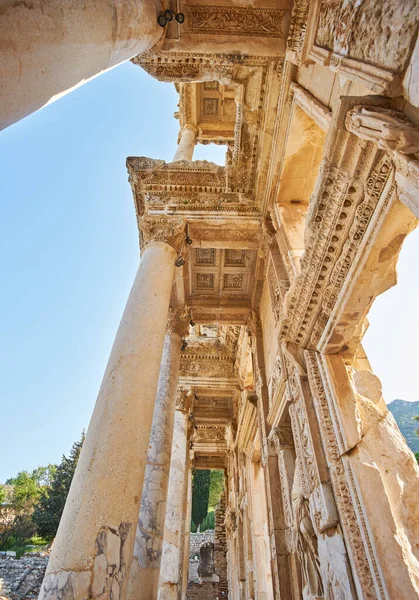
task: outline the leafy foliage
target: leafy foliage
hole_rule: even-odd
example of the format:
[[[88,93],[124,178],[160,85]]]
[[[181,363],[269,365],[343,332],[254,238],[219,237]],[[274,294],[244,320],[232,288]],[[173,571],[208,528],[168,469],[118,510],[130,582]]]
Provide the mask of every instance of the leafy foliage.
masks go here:
[[[62,460],[51,476],[51,483],[42,492],[38,503],[35,508],[33,515],[33,520],[36,526],[37,531],[41,536],[49,538],[54,537],[57,531],[60,520],[79,458],[85,436],[83,432],[80,440],[74,443],[71,449],[69,457],[63,455]]]
[[[211,472],[208,470],[195,470],[193,474],[192,506],[192,520],[195,525],[199,526],[208,513],[208,508]]]
[[[0,507],[0,547],[6,546],[12,541],[21,541],[35,534],[36,529],[32,519],[33,508],[40,495],[41,489],[37,483],[35,475],[25,471],[20,471],[13,480],[13,483],[2,486],[1,495],[2,499]]]
[[[210,479],[209,500],[208,509],[209,513],[215,511],[216,508],[219,501],[224,488],[224,472],[221,470],[211,470],[210,475]]]
[[[215,527],[215,511],[210,511],[203,520],[200,529],[201,533],[210,529],[213,530]]]

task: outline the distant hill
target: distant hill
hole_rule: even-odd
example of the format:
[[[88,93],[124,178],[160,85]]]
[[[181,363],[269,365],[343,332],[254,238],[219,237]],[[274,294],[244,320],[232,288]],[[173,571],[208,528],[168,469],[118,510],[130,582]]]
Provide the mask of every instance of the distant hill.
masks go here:
[[[397,399],[388,404],[388,408],[392,413],[399,427],[409,446],[413,452],[419,452],[419,436],[415,435],[415,430],[419,428],[419,421],[414,421],[413,416],[419,416],[419,401],[414,402],[410,402],[398,399]]]

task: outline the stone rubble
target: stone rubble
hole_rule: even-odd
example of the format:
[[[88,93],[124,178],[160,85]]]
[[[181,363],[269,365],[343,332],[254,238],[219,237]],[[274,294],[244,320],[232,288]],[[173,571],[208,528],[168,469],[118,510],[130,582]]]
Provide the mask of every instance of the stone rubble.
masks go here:
[[[8,557],[0,557],[0,597],[10,600],[27,600],[37,598],[39,593],[49,558],[41,553],[27,553],[19,559]]]

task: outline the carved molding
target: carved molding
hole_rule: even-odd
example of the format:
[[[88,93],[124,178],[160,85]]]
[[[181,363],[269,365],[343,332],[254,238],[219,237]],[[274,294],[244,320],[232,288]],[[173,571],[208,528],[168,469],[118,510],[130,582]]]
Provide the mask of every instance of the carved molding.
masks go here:
[[[353,574],[358,580],[364,597],[382,600],[388,597],[376,554],[374,544],[370,537],[367,517],[364,512],[357,484],[350,463],[342,456],[344,447],[342,434],[339,422],[340,417],[331,392],[320,356],[315,351],[306,351],[305,354],[309,377],[310,386],[313,394],[315,408],[328,464],[332,486],[348,551],[353,567]]]

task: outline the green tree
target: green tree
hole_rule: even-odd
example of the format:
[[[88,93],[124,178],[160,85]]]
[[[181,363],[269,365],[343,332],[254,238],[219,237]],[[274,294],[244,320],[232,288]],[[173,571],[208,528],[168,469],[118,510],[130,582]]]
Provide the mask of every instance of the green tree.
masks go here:
[[[211,472],[208,470],[195,470],[193,474],[192,506],[192,521],[198,528],[206,516],[208,512],[210,481]]]
[[[45,466],[41,466],[37,468],[32,471],[32,476],[40,487],[46,487],[51,485],[52,481],[57,469],[57,465],[51,464]]]
[[[52,475],[51,483],[42,492],[33,514],[33,520],[36,526],[38,534],[47,538],[51,538],[55,536],[65,504],[73,477],[79,458],[85,435],[83,430],[80,440],[74,443],[68,457],[64,455],[60,464]]]
[[[8,483],[9,489],[3,486],[2,491],[3,498],[0,508],[0,548],[6,545],[13,539],[18,542],[21,542],[35,534],[35,526],[32,520],[32,515],[35,504],[39,497],[41,490],[33,475],[26,471],[21,471],[14,478],[10,479],[13,483]]]
[[[210,470],[210,481],[209,496],[208,511],[211,512],[215,511],[216,508],[221,496],[222,492],[224,488],[224,472],[221,470]]]

